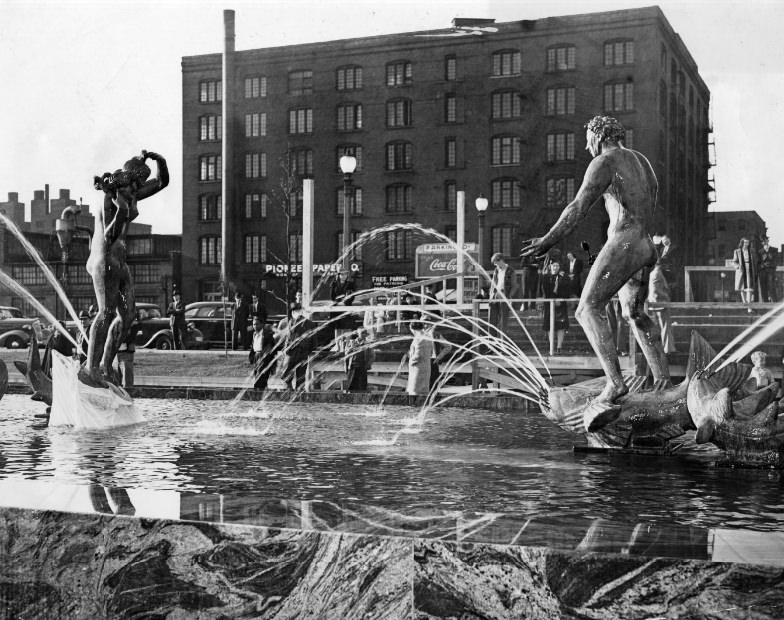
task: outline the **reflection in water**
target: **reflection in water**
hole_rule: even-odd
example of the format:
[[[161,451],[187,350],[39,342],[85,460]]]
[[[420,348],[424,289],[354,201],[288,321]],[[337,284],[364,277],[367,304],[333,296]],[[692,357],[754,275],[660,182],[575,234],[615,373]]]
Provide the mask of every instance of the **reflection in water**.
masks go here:
[[[387,407],[380,411],[362,406],[287,404],[274,411],[274,433],[269,432],[270,417],[247,415],[247,406],[227,416],[224,403],[212,401],[166,401],[141,399],[136,402],[149,422],[142,426],[91,432],[33,427],[34,402],[20,396],[7,396],[0,426],[0,482],[23,479],[127,489],[132,500],[137,489],[222,497],[222,501],[253,505],[254,498],[271,497],[343,506],[352,502],[403,515],[432,514],[432,510],[454,510],[461,514],[518,514],[539,522],[550,519],[563,523],[573,520],[698,527],[743,528],[761,531],[781,530],[784,522],[779,474],[765,471],[716,469],[710,466],[718,452],[686,446],[673,457],[572,453],[573,439],[538,414],[443,408],[432,411],[423,424],[411,425],[419,411],[409,407]],[[131,509],[119,498],[104,494],[111,511]],[[392,447],[385,440],[408,425],[413,432],[404,434]],[[515,522],[513,537],[523,525]],[[466,528],[475,531],[470,516]]]

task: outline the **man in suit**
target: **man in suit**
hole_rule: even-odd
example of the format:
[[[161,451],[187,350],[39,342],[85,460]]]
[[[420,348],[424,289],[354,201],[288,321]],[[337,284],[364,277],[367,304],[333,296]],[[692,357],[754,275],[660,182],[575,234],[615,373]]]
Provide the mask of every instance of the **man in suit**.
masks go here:
[[[762,239],[762,247],[759,252],[758,259],[758,277],[760,284],[762,302],[777,302],[776,269],[778,262],[778,252],[776,248],[769,245],[769,239],[766,237]]]
[[[231,330],[232,328],[232,350],[248,350],[248,322],[250,315],[250,309],[248,305],[245,301],[242,293],[238,291],[235,295],[235,303],[233,309]]]
[[[507,299],[513,298],[517,292],[514,270],[505,262],[502,253],[496,253],[490,258],[494,268],[491,278],[491,285],[489,295],[489,321],[491,325],[490,334],[499,337],[506,331],[509,312],[509,306]]]
[[[582,260],[577,258],[573,252],[569,252],[566,254],[567,260],[567,267],[566,272],[571,281],[572,295],[579,297],[582,290],[582,274],[584,266]]]
[[[252,295],[252,299],[250,307],[250,311],[251,317],[257,317],[261,320],[262,328],[263,328],[267,321],[268,316],[268,312],[264,303],[259,299],[258,295],[255,291]]]
[[[533,257],[526,257],[521,260],[522,278],[522,297],[525,299],[533,299],[537,297],[539,285],[539,266]],[[536,310],[536,305],[535,301],[523,302],[522,310]]]

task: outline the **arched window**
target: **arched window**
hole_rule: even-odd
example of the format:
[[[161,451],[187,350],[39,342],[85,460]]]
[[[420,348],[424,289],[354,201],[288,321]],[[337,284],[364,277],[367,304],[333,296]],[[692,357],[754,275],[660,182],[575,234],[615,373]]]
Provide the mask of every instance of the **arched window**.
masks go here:
[[[412,186],[405,184],[395,184],[386,186],[385,191],[385,209],[387,213],[410,213],[412,210]]]
[[[336,87],[338,91],[351,90],[357,90],[362,88],[362,67],[355,65],[346,65],[348,66],[338,67],[336,74]]]
[[[510,49],[497,51],[492,54],[492,76],[496,77],[520,75],[521,71],[521,55],[519,50]]]
[[[412,125],[412,100],[405,98],[400,98],[387,101],[386,106],[386,126],[390,128],[407,127]]]
[[[386,144],[386,170],[391,171],[412,170],[412,143],[405,141],[394,141]]]
[[[500,178],[492,181],[491,186],[491,204],[493,208],[520,208],[522,203],[520,182],[515,178]]]
[[[519,164],[521,160],[521,155],[520,140],[519,136],[510,135],[494,136],[491,142],[491,165],[512,165]]]
[[[491,112],[493,120],[497,120],[517,118],[521,116],[522,99],[520,93],[515,90],[502,90],[491,93]]]
[[[199,264],[206,265],[220,264],[222,251],[221,240],[220,236],[216,235],[207,235],[199,238]]]

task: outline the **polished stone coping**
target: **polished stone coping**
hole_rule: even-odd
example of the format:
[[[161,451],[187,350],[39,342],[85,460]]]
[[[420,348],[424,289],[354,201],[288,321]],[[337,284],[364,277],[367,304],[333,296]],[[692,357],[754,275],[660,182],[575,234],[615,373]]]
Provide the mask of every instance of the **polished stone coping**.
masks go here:
[[[242,525],[256,527],[446,541],[460,543],[480,543],[508,546],[542,547],[562,551],[753,564],[784,567],[784,531],[759,531],[725,528],[705,528],[653,522],[627,523],[571,516],[531,517],[524,514],[471,512],[435,507],[404,513],[365,503],[270,498],[262,496],[244,497],[150,489],[123,489],[14,478],[0,480],[0,508],[87,514],[125,515],[137,518]]]

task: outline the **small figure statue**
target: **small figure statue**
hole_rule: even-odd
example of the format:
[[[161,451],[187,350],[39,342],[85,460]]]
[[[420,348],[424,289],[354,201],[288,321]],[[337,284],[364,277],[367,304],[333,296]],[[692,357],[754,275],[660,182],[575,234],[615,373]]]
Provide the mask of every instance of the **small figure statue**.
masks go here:
[[[586,279],[575,316],[583,328],[607,376],[605,388],[596,399],[598,406],[586,412],[586,429],[595,430],[617,418],[621,409],[612,403],[630,391],[622,377],[618,355],[609,325],[602,315],[604,308],[617,292],[622,308],[623,316],[630,324],[645,356],[657,385],[671,386],[669,369],[658,328],[644,310],[650,271],[657,261],[657,253],[649,233],[657,201],[658,183],[650,162],[640,153],[622,146],[626,131],[615,118],[597,116],[586,124],[587,148],[594,158],[587,168],[583,182],[575,198],[565,208],[557,222],[544,237],[528,240],[523,247],[522,256],[542,256],[560,240],[573,230],[602,196],[610,219],[607,242],[601,249]]]
[[[135,315],[135,302],[132,277],[126,262],[126,250],[125,239],[129,225],[138,215],[137,203],[157,193],[169,184],[169,175],[165,159],[158,153],[143,151],[141,155],[134,157],[126,162],[121,170],[94,177],[94,188],[104,192],[104,203],[96,218],[96,229],[92,239],[91,252],[87,264],[87,270],[92,277],[96,295],[98,311],[91,326],[87,359],[80,375],[81,381],[94,387],[106,387],[109,381],[116,383],[111,365],[121,344],[127,336]],[[145,162],[149,158],[157,163],[157,177],[150,179],[151,169]]]
[[[750,357],[753,365],[748,381],[753,381],[756,383],[747,385],[747,389],[752,392],[770,385],[774,382],[773,374],[766,366],[767,354],[762,351],[758,350],[752,353]]]

